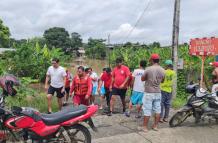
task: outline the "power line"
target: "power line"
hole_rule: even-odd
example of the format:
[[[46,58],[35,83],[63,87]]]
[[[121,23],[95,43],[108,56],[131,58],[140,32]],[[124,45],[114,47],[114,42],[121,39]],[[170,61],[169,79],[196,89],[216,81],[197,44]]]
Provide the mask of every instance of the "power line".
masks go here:
[[[129,37],[135,29],[136,27],[142,19],[144,15],[148,9],[150,5],[152,0],[148,0],[150,1],[146,4],[144,9],[142,13],[138,19],[137,20],[134,26],[130,31],[126,37],[126,39],[125,37],[123,41],[129,38]]]

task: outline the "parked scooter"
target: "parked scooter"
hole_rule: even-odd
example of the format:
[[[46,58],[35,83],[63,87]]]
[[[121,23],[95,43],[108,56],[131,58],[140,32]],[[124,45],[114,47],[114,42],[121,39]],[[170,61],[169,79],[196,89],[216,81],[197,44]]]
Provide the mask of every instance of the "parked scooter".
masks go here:
[[[199,84],[191,84],[186,87],[186,92],[192,94],[189,98],[186,104],[178,111],[173,115],[169,122],[170,127],[175,127],[181,125],[188,117],[193,116],[195,119],[195,123],[199,123],[201,120],[205,120],[205,118],[208,118],[210,120],[216,120],[217,124],[218,122],[218,97],[216,96],[212,96],[213,93],[209,93],[205,90],[204,89],[199,87]]]
[[[45,114],[41,113],[35,109],[28,107],[12,107],[11,111],[3,107],[0,107],[0,142],[4,143],[4,142],[8,141],[13,142],[17,142],[22,141],[27,142],[31,141],[32,142],[42,143],[46,142],[69,143],[75,143],[79,142],[84,143],[91,143],[91,136],[89,131],[86,126],[80,124],[83,122],[87,123],[94,131],[98,131],[97,130],[91,118],[98,110],[98,106],[94,105],[88,106],[81,105],[77,107],[67,107],[60,111],[55,113],[49,114]],[[10,89],[13,89],[13,85],[14,81],[9,80],[7,86],[3,92],[10,95]],[[5,96],[1,94],[0,99],[0,106],[4,103]]]

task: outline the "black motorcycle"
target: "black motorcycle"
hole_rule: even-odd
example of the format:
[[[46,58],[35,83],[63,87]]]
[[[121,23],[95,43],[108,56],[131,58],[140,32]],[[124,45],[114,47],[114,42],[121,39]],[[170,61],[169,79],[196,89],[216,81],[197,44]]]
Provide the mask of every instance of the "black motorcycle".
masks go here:
[[[173,115],[169,122],[170,127],[175,127],[181,125],[188,117],[193,116],[195,119],[195,123],[199,123],[201,120],[205,120],[205,118],[209,118],[209,120],[214,119],[215,119],[218,124],[218,97],[216,96],[212,96],[213,93],[209,93],[205,90],[204,89],[199,87],[199,84],[191,84],[186,87],[186,92],[190,94],[191,94],[186,104],[178,111]]]

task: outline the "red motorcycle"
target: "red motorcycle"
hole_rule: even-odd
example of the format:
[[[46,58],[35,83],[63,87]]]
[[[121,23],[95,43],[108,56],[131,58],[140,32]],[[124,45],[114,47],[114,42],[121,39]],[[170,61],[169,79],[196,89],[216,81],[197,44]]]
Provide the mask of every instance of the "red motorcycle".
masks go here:
[[[4,107],[0,107],[0,142],[5,143],[3,142],[9,141],[16,142],[20,141],[29,142],[29,141],[39,143],[49,142],[66,143],[91,143],[91,136],[89,131],[86,126],[85,126],[80,123],[86,122],[94,131],[98,131],[97,130],[91,118],[91,116],[97,112],[98,106],[94,105],[88,106],[81,105],[77,107],[67,107],[60,111],[55,113],[49,114],[43,114],[36,110],[32,108],[28,107],[14,107],[10,110],[6,110]],[[13,82],[8,82],[12,84],[6,84],[8,91],[4,90],[10,94],[10,89],[13,89]],[[4,100],[4,96],[0,96],[0,105]]]

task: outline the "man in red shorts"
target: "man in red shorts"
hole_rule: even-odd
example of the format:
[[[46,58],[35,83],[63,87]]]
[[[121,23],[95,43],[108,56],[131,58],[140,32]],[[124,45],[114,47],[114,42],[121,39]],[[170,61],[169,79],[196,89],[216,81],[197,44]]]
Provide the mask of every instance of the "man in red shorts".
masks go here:
[[[89,99],[92,91],[92,81],[90,77],[85,74],[85,70],[83,66],[79,66],[81,67],[78,67],[77,74],[73,79],[72,84],[70,90],[70,94],[71,96],[74,91],[73,102],[75,106],[77,106],[81,104],[86,105],[90,104],[89,103]]]

